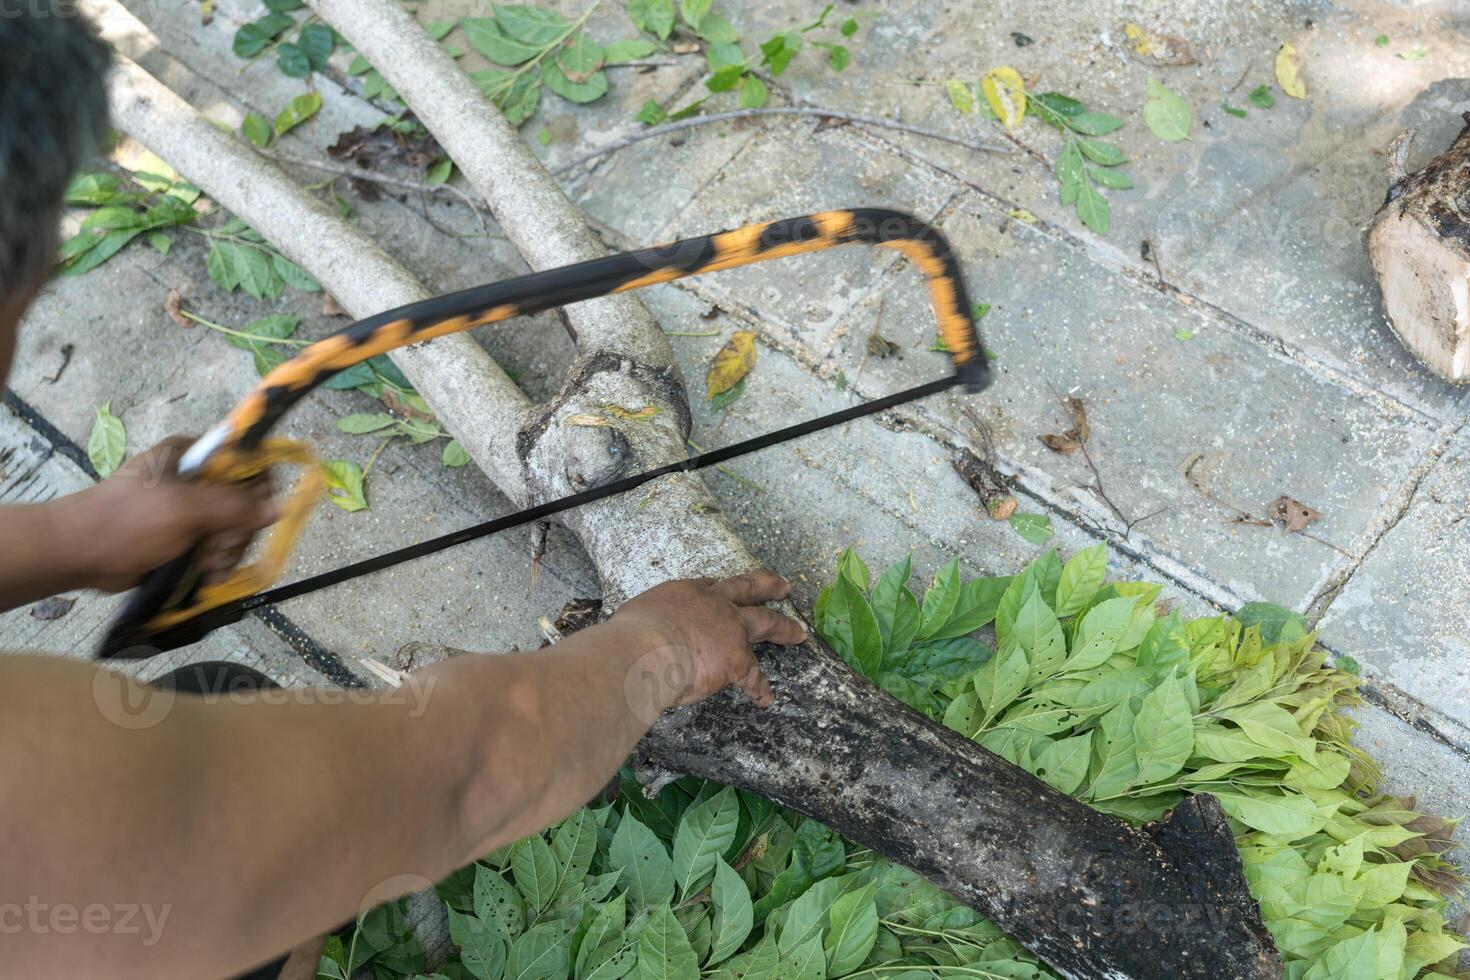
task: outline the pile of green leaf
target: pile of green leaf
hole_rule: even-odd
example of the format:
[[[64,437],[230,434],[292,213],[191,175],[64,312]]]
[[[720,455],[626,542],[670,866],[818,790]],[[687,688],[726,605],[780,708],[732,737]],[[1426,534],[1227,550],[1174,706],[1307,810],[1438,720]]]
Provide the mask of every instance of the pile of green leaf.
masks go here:
[[[1250,604],[1235,617],[1186,618],[1159,609],[1157,584],[1105,581],[1106,552],[1098,545],[1062,562],[1050,551],[1014,577],[961,579],[956,561],[944,566],[921,597],[909,591],[910,560],[899,561],[876,579],[851,550],[815,608],[818,630],[847,661],[897,696],[1077,798],[1133,822],[1157,819],[1190,792],[1213,792],[1231,815],[1250,887],[1286,959],[1290,980],[1367,980],[1459,976],[1448,962],[1465,944],[1444,928],[1444,901],[1461,883],[1444,859],[1453,824],[1375,791],[1376,767],[1347,741],[1352,725],[1341,709],[1356,703],[1354,676],[1326,665],[1299,616],[1270,604]],[[748,793],[691,778],[678,781],[648,801],[625,772],[623,791],[613,805],[578,811],[561,824],[461,870],[438,886],[461,957],[434,976],[491,980],[676,980],[779,980],[1051,977],[1049,972],[993,924],[916,876],[799,815]],[[330,942],[320,976],[341,979],[367,963],[381,980],[422,971],[423,957],[406,926],[401,902],[374,909],[345,939]]]

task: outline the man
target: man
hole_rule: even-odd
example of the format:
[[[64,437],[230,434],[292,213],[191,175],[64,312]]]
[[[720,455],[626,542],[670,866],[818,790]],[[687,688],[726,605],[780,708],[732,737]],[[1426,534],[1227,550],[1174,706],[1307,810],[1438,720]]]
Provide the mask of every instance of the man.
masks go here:
[[[666,583],[626,603],[611,619],[538,654],[456,658],[413,675],[420,697],[208,699],[179,694],[156,724],[121,727],[105,717],[94,694],[101,679],[140,699],[147,689],[75,659],[19,654],[0,657],[0,972],[25,977],[214,977],[239,974],[354,916],[366,898],[385,899],[559,820],[604,787],[658,712],[734,684],[761,706],[773,699],[750,649],[756,642],[800,643],[804,626],[760,604],[786,596],[790,584],[769,572],[730,578]],[[185,439],[157,446],[94,488],[49,503],[0,508],[0,610],[76,588],[127,589],[149,570],[202,542],[215,574],[225,574],[275,511],[263,488],[205,485],[169,476]],[[53,265],[63,189],[105,127],[106,50],[79,18],[12,13],[0,17],[0,382],[8,371],[20,318]]]

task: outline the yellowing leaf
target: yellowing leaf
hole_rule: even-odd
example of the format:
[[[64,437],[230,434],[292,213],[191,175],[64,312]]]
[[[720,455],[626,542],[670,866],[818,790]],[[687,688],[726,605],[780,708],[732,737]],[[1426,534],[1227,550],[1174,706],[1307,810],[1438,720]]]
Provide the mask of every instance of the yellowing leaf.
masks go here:
[[[706,379],[706,398],[710,399],[732,388],[746,376],[754,366],[756,357],[754,332],[749,331],[736,331],[730,341],[715,355]]]
[[[973,106],[973,98],[972,91],[969,85],[957,79],[951,79],[945,82],[946,92],[951,103],[961,114],[968,114]]]
[[[565,420],[565,424],[574,426],[591,427],[608,427],[613,424],[609,419],[595,414],[585,413],[569,415]]]
[[[1003,66],[989,70],[981,81],[982,91],[989,106],[1007,129],[1014,129],[1024,117],[1026,109],[1025,83],[1014,68]]]
[[[1021,208],[1017,208],[1006,211],[1007,217],[1029,224],[1037,224],[1039,220],[1035,214],[1027,209]]]
[[[630,409],[614,404],[609,403],[602,406],[603,410],[614,417],[622,420],[643,422],[648,421],[660,413],[660,409],[656,406],[650,405],[637,409]]]
[[[1275,60],[1275,75],[1278,85],[1286,95],[1299,100],[1307,97],[1306,88],[1301,76],[1301,59],[1295,48],[1289,41],[1281,45]]]
[[[1184,39],[1174,36],[1156,33],[1133,23],[1127,23],[1124,28],[1124,32],[1132,47],[1132,53],[1142,62],[1155,66],[1177,66],[1194,64],[1196,60],[1188,44]]]

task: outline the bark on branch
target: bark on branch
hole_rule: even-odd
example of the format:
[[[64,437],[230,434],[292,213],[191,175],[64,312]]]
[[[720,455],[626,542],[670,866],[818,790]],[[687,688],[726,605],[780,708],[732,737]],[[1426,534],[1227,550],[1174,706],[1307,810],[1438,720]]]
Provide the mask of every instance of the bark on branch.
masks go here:
[[[927,877],[989,915],[1069,977],[1261,978],[1279,976],[1279,961],[1248,896],[1227,826],[1212,799],[1192,800],[1153,833],[1131,828],[1070,799],[886,696],[816,643],[761,652],[779,701],[764,713],[729,695],[664,716],[640,747],[641,757],[658,769],[706,776],[750,789],[795,807]],[[546,499],[684,456],[689,409],[666,342],[640,302],[625,295],[569,309],[580,352],[558,397],[533,409],[480,348],[462,337],[400,352],[395,359],[491,478],[516,500]],[[507,234],[535,268],[594,257],[602,247],[514,131],[393,0],[312,0],[316,11],[348,38],[408,101],[490,205]],[[275,167],[201,119],[135,67],[124,67],[116,98],[117,122],[300,262],[358,316],[420,297],[422,289],[374,245],[293,185]],[[685,474],[652,483],[646,492],[596,503],[567,516],[603,579],[608,607],[670,577],[732,574],[757,565],[700,481]],[[663,408],[653,422],[609,430],[565,425],[566,416],[608,403]]]

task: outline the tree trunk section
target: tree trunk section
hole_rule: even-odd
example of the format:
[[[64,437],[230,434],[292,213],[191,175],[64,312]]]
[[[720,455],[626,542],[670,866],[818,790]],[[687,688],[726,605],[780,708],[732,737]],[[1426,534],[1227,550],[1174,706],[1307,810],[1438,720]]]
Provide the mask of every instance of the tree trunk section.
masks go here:
[[[1368,248],[1391,326],[1407,348],[1437,376],[1455,383],[1470,383],[1470,113],[1466,114],[1467,125],[1449,148],[1416,174],[1404,175],[1398,162],[1408,136],[1400,137],[1391,150],[1392,183],[1386,201],[1373,220],[1368,233]]]

